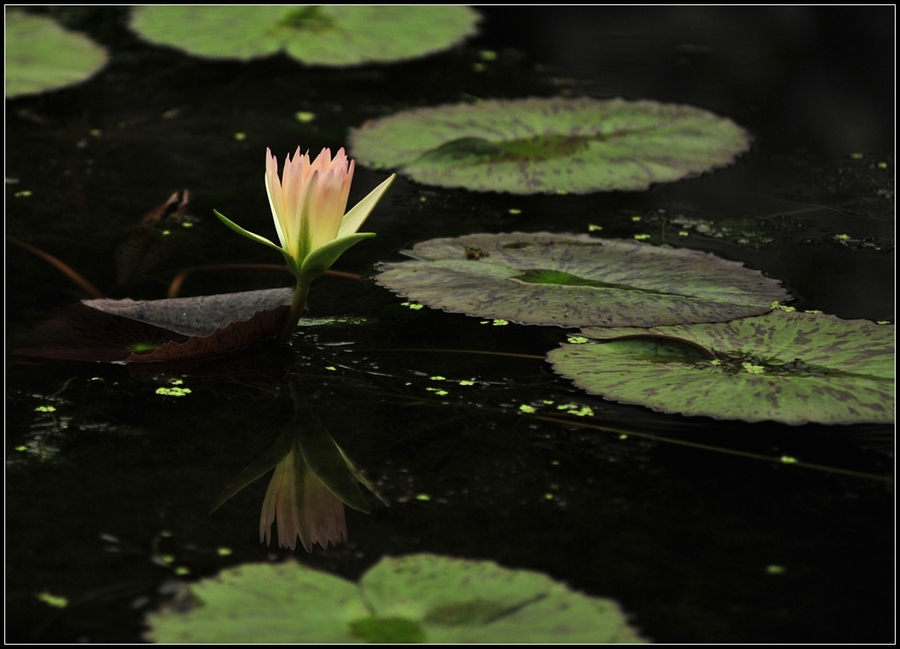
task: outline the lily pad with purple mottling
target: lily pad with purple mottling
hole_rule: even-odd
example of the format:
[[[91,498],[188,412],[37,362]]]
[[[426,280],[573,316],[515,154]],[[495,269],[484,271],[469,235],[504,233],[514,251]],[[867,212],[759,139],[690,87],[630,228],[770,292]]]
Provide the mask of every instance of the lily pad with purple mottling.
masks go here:
[[[613,401],[647,406],[657,411],[751,421],[772,420],[794,425],[809,423],[838,424],[893,422],[894,418],[894,327],[861,320],[842,320],[834,316],[776,310],[768,314],[722,323],[665,326],[648,329],[622,328],[586,328],[583,335],[603,342],[565,345],[547,354],[556,372],[574,381],[579,387]]]
[[[247,60],[283,52],[295,59],[312,65],[343,66],[400,61],[420,57],[450,48],[476,32],[479,14],[470,8],[459,6],[351,6],[257,5],[235,6],[159,6],[134,7],[131,22],[132,29],[148,41],[172,46],[198,56]]]
[[[731,164],[735,158],[749,148],[750,134],[729,120],[697,107],[642,101],[553,98],[513,99],[415,109],[371,121],[351,132],[350,145],[354,158],[366,165],[396,169],[423,184],[522,194],[549,193],[581,193],[616,190],[644,190],[654,183],[674,181]]]
[[[738,263],[694,250],[657,247],[634,241],[592,238],[586,235],[539,233],[514,233],[506,234],[476,234],[417,243],[407,254],[415,260],[387,264],[375,281],[411,300],[444,310],[523,323],[568,326],[644,327],[691,322],[720,322],[770,311],[773,302],[786,300],[789,294],[775,281]]]

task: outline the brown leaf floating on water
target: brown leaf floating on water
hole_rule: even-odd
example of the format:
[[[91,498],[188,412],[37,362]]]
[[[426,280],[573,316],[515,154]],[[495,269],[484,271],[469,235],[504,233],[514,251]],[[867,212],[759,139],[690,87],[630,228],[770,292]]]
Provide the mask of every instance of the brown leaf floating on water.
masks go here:
[[[251,346],[276,335],[282,326],[293,294],[293,287],[240,293],[150,301],[116,300],[89,300],[63,308],[57,316],[34,329],[14,352],[20,355],[57,359],[117,363],[150,362],[184,359],[217,354]]]

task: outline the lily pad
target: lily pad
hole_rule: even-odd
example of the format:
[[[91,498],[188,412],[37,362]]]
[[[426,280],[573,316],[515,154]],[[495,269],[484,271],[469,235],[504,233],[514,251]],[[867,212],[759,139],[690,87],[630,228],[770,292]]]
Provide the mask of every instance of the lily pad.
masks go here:
[[[423,184],[520,194],[551,193],[584,193],[615,190],[645,190],[653,183],[674,181],[727,165],[749,147],[750,135],[731,121],[700,108],[643,101],[554,98],[535,98],[519,100],[499,100],[417,109],[374,120],[351,132],[350,144],[355,160],[369,166],[394,168]]]
[[[195,604],[187,612],[180,606],[149,615],[146,639],[156,642],[340,643],[355,642],[505,643],[520,642],[642,642],[615,601],[582,595],[538,572],[505,569],[490,561],[473,561],[427,554],[384,559],[368,571],[358,584],[290,562],[279,564],[251,564],[225,570],[219,576],[190,585],[180,599]]]
[[[647,406],[657,411],[754,422],[772,420],[794,425],[809,423],[838,424],[893,422],[894,418],[894,327],[861,320],[842,320],[834,316],[777,310],[764,315],[722,323],[654,327],[650,329],[587,328],[582,335],[607,341],[597,344],[564,345],[547,355],[555,370],[589,392],[614,401]]]
[[[58,359],[118,363],[169,361],[217,354],[249,346],[276,335],[280,330],[293,296],[293,287],[240,293],[149,301],[95,299],[67,306],[54,318],[38,326],[13,353],[21,355]]]
[[[65,30],[52,19],[11,10],[6,12],[6,98],[57,89],[84,81],[106,65],[107,55],[105,50],[83,35]]]
[[[779,283],[741,265],[703,252],[654,246],[634,241],[593,238],[587,235],[539,233],[514,233],[506,234],[478,234],[430,240],[415,245],[407,254],[416,260],[385,265],[376,282],[414,301],[449,311],[528,324],[572,326],[629,326],[644,327],[691,322],[720,322],[767,312],[774,301],[784,301],[789,296]]]
[[[412,59],[450,48],[475,32],[479,14],[466,7],[442,6],[339,6],[256,5],[252,6],[149,6],[133,8],[131,28],[148,41],[172,46],[198,56],[247,60],[282,52],[304,63],[331,66],[345,66]]]

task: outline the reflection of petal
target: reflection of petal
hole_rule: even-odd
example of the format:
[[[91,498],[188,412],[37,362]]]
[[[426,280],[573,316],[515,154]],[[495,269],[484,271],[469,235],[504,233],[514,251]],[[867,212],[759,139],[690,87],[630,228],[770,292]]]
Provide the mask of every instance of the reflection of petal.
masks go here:
[[[293,452],[291,452],[275,467],[275,471],[268,487],[261,512],[260,527],[260,543],[265,542],[268,546],[271,541],[271,525],[275,520],[277,511],[279,538],[279,546],[296,548],[296,522],[290,514],[295,508],[284,509],[285,499],[290,497],[292,478],[292,472],[288,467],[293,465]],[[289,527],[294,533],[286,543],[284,540],[284,533]]]
[[[296,453],[291,451],[282,463],[283,469],[283,474],[276,498],[276,514],[279,542],[279,547],[289,547],[293,550],[296,546],[296,542],[299,532],[299,524],[300,518],[299,513],[303,498],[299,490],[298,471],[305,469],[301,459],[299,466]]]
[[[348,539],[343,504],[306,465],[299,450],[295,446],[276,467],[265,496],[260,519],[260,542],[271,543],[271,524],[277,520],[279,546],[295,549],[298,535],[305,549],[310,553],[315,542],[327,549],[329,542],[335,545]]]
[[[292,451],[275,467],[275,471],[268,487],[261,514],[260,529],[260,542],[266,541],[267,546],[271,541],[271,524],[277,519],[279,546],[295,549],[298,533],[296,512],[298,496],[296,486],[296,465]]]
[[[339,498],[333,494],[315,474],[308,472],[305,479],[304,502],[298,512],[300,537],[304,547],[308,552],[312,552],[312,547],[316,542],[323,548],[327,548],[330,541],[335,546],[339,543],[347,541],[347,530],[343,504]]]

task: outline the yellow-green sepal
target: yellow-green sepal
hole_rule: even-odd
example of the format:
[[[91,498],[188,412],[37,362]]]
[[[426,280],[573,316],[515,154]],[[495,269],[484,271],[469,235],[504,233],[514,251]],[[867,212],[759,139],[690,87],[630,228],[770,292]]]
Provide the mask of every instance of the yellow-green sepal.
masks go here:
[[[284,250],[279,248],[279,249],[283,256],[287,266],[289,270],[295,278],[300,279],[300,268],[297,264],[295,260]]]
[[[396,178],[396,174],[393,174],[374,189],[362,200],[343,216],[338,234],[336,238],[340,239],[353,234],[360,228]]]
[[[299,278],[300,269],[297,263],[289,253],[281,247],[266,238],[246,230],[229,219],[214,209],[213,212],[224,224],[234,231],[251,240],[262,244],[279,251],[283,256],[290,272],[295,276]]]
[[[301,281],[311,281],[322,274],[349,248],[364,239],[375,237],[375,233],[358,233],[346,237],[334,240],[312,252],[301,263],[299,274],[295,276]]]
[[[275,249],[283,253],[286,253],[283,249],[266,238],[246,230],[229,219],[214,209],[214,214],[229,228],[245,237],[262,244]]]

